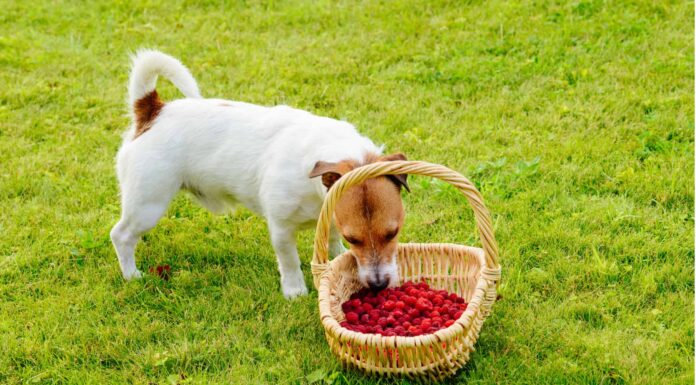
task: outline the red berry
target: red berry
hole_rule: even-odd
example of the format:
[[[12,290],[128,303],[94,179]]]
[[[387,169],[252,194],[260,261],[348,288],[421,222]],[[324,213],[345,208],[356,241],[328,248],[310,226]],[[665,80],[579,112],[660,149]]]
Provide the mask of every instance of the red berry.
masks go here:
[[[395,310],[392,312],[392,316],[398,319],[399,318],[403,317],[404,315],[403,311],[399,310]]]
[[[439,317],[441,316],[439,312],[437,311],[434,311],[430,312],[429,316],[432,318]]]
[[[422,329],[416,326],[411,326],[408,330],[409,335],[414,336],[422,334]]]
[[[368,324],[370,322],[370,318],[368,314],[362,314],[362,316],[360,318],[360,322],[364,324]]]
[[[357,323],[359,318],[357,313],[353,312],[349,312],[345,314],[345,316],[346,320],[350,323],[353,324]]]
[[[402,326],[397,326],[393,328],[393,330],[396,335],[403,336],[406,334],[406,329]]]
[[[376,322],[380,317],[380,311],[375,309],[374,309],[370,311],[369,312],[369,316],[371,320],[371,321]]]
[[[416,308],[420,311],[428,311],[432,309],[432,305],[430,301],[424,298],[419,298],[416,304]]]
[[[388,323],[387,318],[383,317],[377,320],[377,324],[383,328],[387,327],[388,325]]]
[[[406,305],[404,301],[398,301],[395,303],[395,307],[398,309],[404,309]]]
[[[415,325],[420,325],[422,323],[423,319],[419,317],[420,318],[417,318],[413,319],[412,324]]]
[[[410,318],[415,318],[419,316],[420,314],[419,310],[414,308],[414,309],[409,310],[408,313],[407,313]]]
[[[363,303],[362,306],[362,311],[367,313],[373,310],[373,306],[369,303]]]
[[[452,325],[455,321],[453,320],[447,320],[444,325],[446,327],[448,327]]]
[[[411,322],[406,321],[401,324],[401,326],[406,329],[407,329],[412,326]]]
[[[427,330],[431,328],[432,326],[432,324],[430,320],[429,319],[425,319],[421,322],[420,326],[423,330]]]
[[[390,311],[394,309],[395,307],[395,302],[391,300],[387,300],[382,306],[383,306],[383,308]]]
[[[396,319],[392,316],[388,316],[390,317],[387,317],[387,323],[390,325],[394,325],[396,323]]]
[[[460,310],[456,312],[453,317],[455,320],[460,318],[463,313],[463,312],[464,311]]]
[[[362,302],[361,299],[357,298],[352,300],[351,301],[351,305],[353,308],[357,308],[361,306]]]

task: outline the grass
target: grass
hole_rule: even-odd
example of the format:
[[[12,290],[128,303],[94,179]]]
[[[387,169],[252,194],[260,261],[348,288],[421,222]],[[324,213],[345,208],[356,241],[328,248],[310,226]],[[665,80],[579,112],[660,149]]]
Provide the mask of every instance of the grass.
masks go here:
[[[140,269],[166,263],[174,269],[169,283],[153,278],[127,283],[121,279],[108,233],[120,214],[113,160],[128,121],[125,103],[129,53],[140,47],[156,47],[183,59],[197,78],[204,95],[271,105],[282,103],[353,122],[366,135],[409,157],[444,164],[470,177],[479,186],[493,215],[503,266],[502,297],[484,327],[471,361],[449,383],[492,384],[689,384],[694,382],[694,97],[693,2],[566,1],[562,2],[455,1],[334,3],[309,1],[228,3],[189,1],[158,2],[0,1],[0,267],[0,383],[192,383],[309,383],[358,384],[389,383],[341,369],[327,347],[317,315],[316,292],[291,303],[282,299],[275,262],[263,220],[245,211],[215,217],[181,195],[136,252]],[[446,185],[423,178],[412,178],[412,193],[404,196],[409,217],[401,241],[478,243],[471,213],[462,197]],[[312,230],[300,234],[300,251],[308,284]],[[171,85],[159,82],[166,99],[179,97]]]

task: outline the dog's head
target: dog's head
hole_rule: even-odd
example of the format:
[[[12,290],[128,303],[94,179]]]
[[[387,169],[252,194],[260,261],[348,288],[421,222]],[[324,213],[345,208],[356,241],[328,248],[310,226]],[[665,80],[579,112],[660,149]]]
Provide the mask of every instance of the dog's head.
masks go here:
[[[398,282],[398,271],[396,263],[398,238],[405,217],[400,191],[402,187],[409,189],[406,175],[391,175],[368,179],[362,183],[346,190],[336,205],[334,215],[335,222],[343,237],[350,245],[350,249],[357,261],[359,280],[376,291]],[[309,177],[322,176],[322,182],[328,189],[344,174],[361,165],[353,160],[347,160],[336,163],[317,162]],[[382,161],[407,160],[403,153],[384,156],[371,155],[366,158],[366,163]]]

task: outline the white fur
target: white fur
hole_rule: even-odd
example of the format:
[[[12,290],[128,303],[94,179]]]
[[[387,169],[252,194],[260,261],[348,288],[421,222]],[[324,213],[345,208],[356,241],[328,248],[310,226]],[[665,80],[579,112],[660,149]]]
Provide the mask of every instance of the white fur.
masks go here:
[[[170,56],[154,50],[140,50],[132,59],[132,68],[129,85],[129,107],[132,107],[136,101],[155,89],[157,78],[160,74],[168,79],[188,98],[201,98],[197,83],[187,68],[178,60]]]
[[[295,233],[298,229],[315,223],[326,191],[319,178],[309,179],[309,175],[317,161],[336,162],[346,159],[362,161],[368,152],[381,153],[381,148],[365,137],[361,136],[351,124],[285,106],[268,107],[217,99],[201,99],[196,82],[186,68],[176,59],[156,51],[143,51],[134,58],[129,89],[131,104],[154,89],[157,75],[167,76],[188,98],[168,102],[156,118],[150,129],[133,140],[134,126],[126,135],[117,156],[117,172],[121,187],[122,217],[110,233],[117,252],[123,276],[127,279],[140,277],[141,273],[136,267],[134,256],[135,247],[142,234],[154,227],[178,191],[183,188],[190,190],[201,204],[216,213],[223,213],[236,204],[241,204],[266,218],[272,242],[278,261],[284,295],[289,298],[307,293],[295,241]],[[338,232],[332,229],[331,252],[336,255],[344,250]]]

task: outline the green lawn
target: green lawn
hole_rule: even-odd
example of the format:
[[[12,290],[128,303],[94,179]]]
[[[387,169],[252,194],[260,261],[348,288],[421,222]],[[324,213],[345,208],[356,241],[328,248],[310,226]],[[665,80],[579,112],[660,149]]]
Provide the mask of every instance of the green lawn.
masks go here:
[[[154,47],[181,58],[196,77],[204,95],[269,105],[282,103],[351,122],[372,139],[412,158],[447,165],[476,181],[492,213],[503,263],[502,297],[485,325],[470,362],[449,383],[494,384],[691,384],[694,380],[694,174],[693,3],[640,1],[510,2],[506,1],[366,2],[362,4],[303,1],[218,5],[212,1],[135,2],[27,1],[0,0],[0,351],[0,383],[245,383],[308,383],[307,376],[336,384],[386,383],[341,368],[328,349],[318,317],[316,293],[289,303],[281,295],[275,260],[263,220],[245,211],[214,217],[182,194],[136,252],[140,270],[164,263],[172,265],[173,277],[168,283],[152,277],[131,283],[123,282],[108,234],[120,215],[113,159],[129,121],[125,102],[130,53],[141,47]],[[404,197],[408,215],[401,241],[478,243],[470,209],[454,189],[425,178],[412,178],[412,193]],[[312,230],[299,238],[304,272],[309,285]],[[167,101],[180,96],[164,80],[159,87]]]

